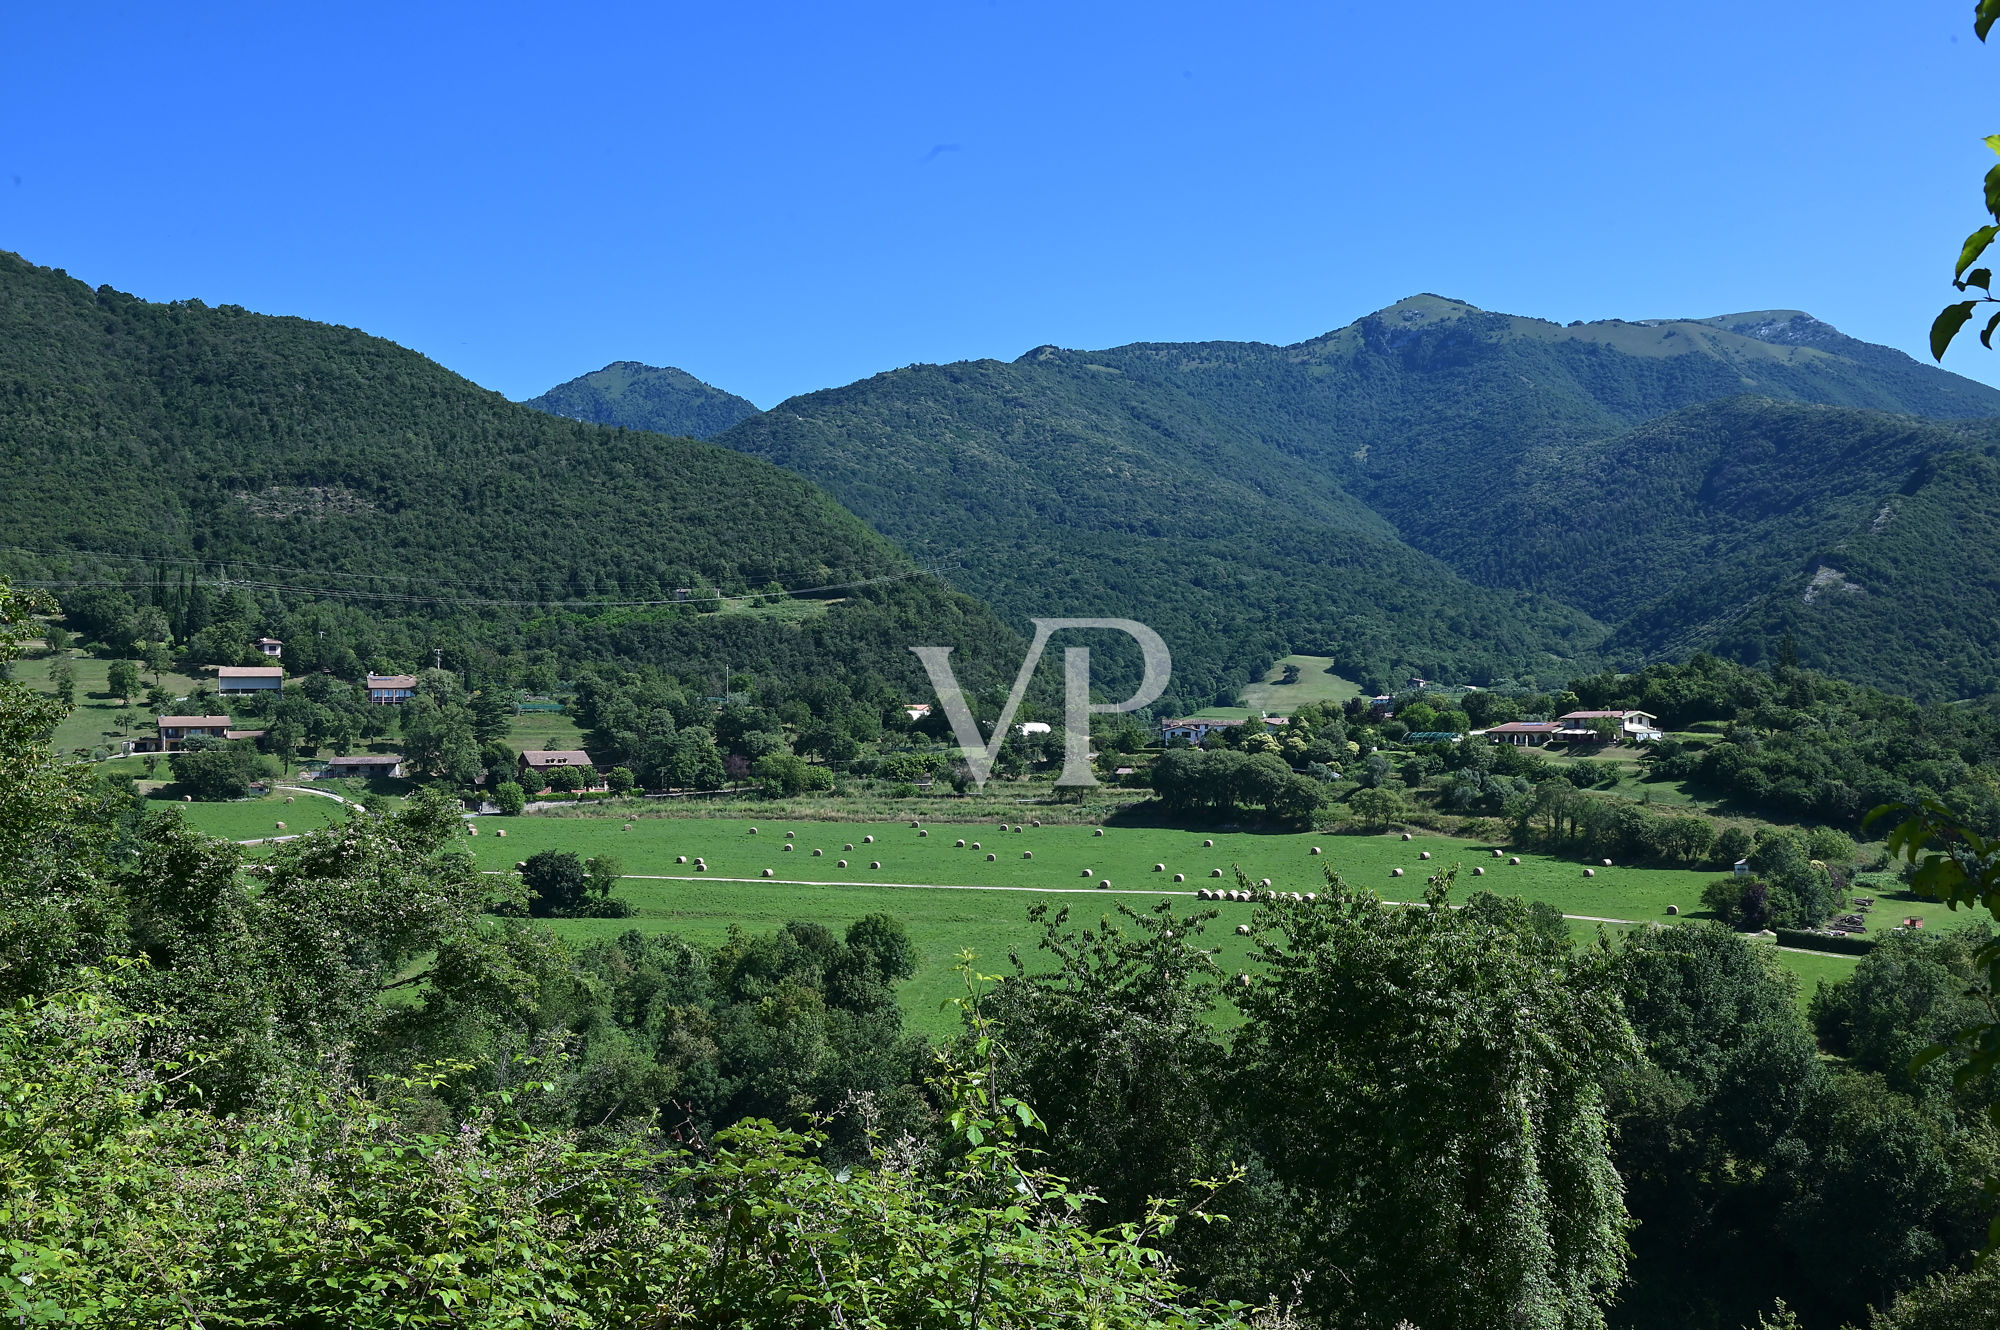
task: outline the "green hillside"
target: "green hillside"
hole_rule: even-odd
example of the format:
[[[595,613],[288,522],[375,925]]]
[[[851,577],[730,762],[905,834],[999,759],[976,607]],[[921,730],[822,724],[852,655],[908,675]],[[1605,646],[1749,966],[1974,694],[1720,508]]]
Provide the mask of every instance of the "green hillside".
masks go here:
[[[649,366],[635,361],[620,361],[563,383],[521,404],[543,412],[587,422],[707,440],[754,413],[758,409],[747,400],[716,388],[678,368]]]
[[[564,420],[503,400],[416,353],[353,329],[193,303],[153,304],[0,253],[0,573],[75,593],[219,576],[291,613],[307,602],[331,603],[347,617],[282,633],[304,657],[320,630],[356,637],[355,656],[425,663],[439,621],[510,651],[529,648],[651,661],[693,676],[722,664],[800,672],[874,670],[918,682],[908,642],[963,640],[994,661],[1017,653],[1014,635],[981,606],[946,590],[809,480],[711,444]],[[835,603],[826,615],[715,614],[716,598],[775,586]],[[383,623],[415,619],[419,624],[391,642]]]
[[[1798,311],[1564,326],[1419,295],[1305,344],[1138,344],[1096,352],[1040,347],[1014,362],[912,367],[788,401],[717,440],[815,478],[905,548],[956,563],[958,584],[1013,614],[1120,612],[1166,631],[1193,698],[1241,684],[1286,651],[1332,656],[1340,672],[1376,688],[1408,672],[1462,682],[1574,672],[1599,655],[1625,663],[1721,643],[1752,658],[1777,650],[1784,614],[1749,612],[1780,580],[1816,570],[1822,552],[1851,537],[1932,458],[1976,442],[1955,420],[2000,415],[2000,392],[1846,336]],[[1933,691],[1994,686],[1984,652],[2000,631],[1946,594],[1954,573],[1938,551],[1899,566],[1897,587],[1932,602],[1967,658],[1957,666],[1922,641],[1893,666],[1900,686]],[[1834,633],[1811,634],[1825,668],[1879,681],[1878,662]]]

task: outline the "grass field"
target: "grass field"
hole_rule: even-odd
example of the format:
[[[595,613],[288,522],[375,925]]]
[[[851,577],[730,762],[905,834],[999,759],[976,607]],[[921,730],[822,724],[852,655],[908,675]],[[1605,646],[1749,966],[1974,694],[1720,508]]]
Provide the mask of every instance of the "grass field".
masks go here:
[[[72,713],[58,726],[53,739],[58,750],[90,749],[101,745],[116,753],[125,734],[119,723],[120,703],[106,691],[110,661],[71,653],[76,702]],[[42,691],[48,691],[48,659],[13,661],[12,670],[14,679]],[[134,699],[135,718],[131,734],[152,734],[153,715],[146,708],[142,699]],[[170,672],[161,676],[162,685],[179,697],[193,689],[196,679]],[[153,681],[150,672],[142,676],[148,686]]]
[[[212,803],[148,800],[149,811],[177,810],[189,825],[204,834],[234,841],[263,838],[318,829],[343,820],[343,806],[329,798],[304,794],[293,795],[294,802],[286,805],[287,792],[280,789],[267,796],[244,800]],[[288,824],[283,832],[275,826],[280,820]]]
[[[532,712],[513,716],[505,742],[516,751],[531,750],[561,750],[582,748],[584,732],[567,712]]]
[[[1362,693],[1359,685],[1331,673],[1332,658],[1300,655],[1292,655],[1275,662],[1261,680],[1247,685],[1239,692],[1239,705],[1232,707],[1206,707],[1192,714],[1199,716],[1234,718],[1246,718],[1266,712],[1287,716],[1300,706],[1323,701],[1343,702]],[[1286,665],[1296,665],[1301,673],[1298,682],[1288,685],[1281,682]]]
[[[632,920],[562,921],[551,926],[572,939],[612,936],[631,927],[717,941],[733,923],[758,932],[798,918],[839,927],[872,910],[903,918],[924,953],[924,966],[904,991],[905,1010],[922,1029],[939,1029],[938,1005],[958,990],[953,956],[969,947],[989,972],[1003,967],[1009,947],[1032,948],[1040,935],[1024,918],[1034,901],[1070,905],[1081,920],[1113,911],[1115,901],[1146,909],[1167,897],[1189,910],[1206,906],[1191,895],[1220,868],[1231,883],[1235,867],[1280,889],[1306,891],[1322,886],[1322,864],[1394,901],[1418,898],[1429,871],[1462,863],[1458,897],[1478,888],[1545,901],[1574,917],[1578,935],[1596,932],[1595,918],[1667,923],[1669,904],[1693,914],[1711,871],[1599,866],[1588,880],[1577,863],[1528,854],[1517,867],[1491,857],[1491,848],[1438,836],[1338,836],[1112,828],[1057,826],[1001,831],[997,822],[925,824],[926,837],[905,822],[876,824],[669,818],[604,819],[480,817],[470,845],[483,868],[502,870],[542,849],[616,855],[629,878],[618,891],[640,910]],[[1248,904],[1218,903],[1221,917],[1211,928],[1226,964],[1241,956],[1233,929],[1252,915]],[[1847,970],[1853,960],[1782,951],[1780,958],[1806,982]],[[709,867],[698,875],[690,862],[699,855]]]

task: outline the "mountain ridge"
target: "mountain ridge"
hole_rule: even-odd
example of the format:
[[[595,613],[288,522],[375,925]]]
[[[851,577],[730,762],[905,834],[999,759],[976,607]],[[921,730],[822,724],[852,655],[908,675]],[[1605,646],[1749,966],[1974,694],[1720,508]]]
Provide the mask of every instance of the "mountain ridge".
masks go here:
[[[638,361],[614,361],[598,370],[573,378],[521,403],[541,412],[592,423],[707,440],[758,411],[752,402],[718,388],[677,367],[652,366]]]

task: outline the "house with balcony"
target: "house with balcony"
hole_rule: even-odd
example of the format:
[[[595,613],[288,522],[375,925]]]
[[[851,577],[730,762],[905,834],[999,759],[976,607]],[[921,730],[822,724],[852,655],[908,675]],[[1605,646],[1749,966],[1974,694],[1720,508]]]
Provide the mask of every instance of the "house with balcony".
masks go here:
[[[283,690],[284,670],[279,666],[253,667],[240,667],[224,666],[217,669],[217,691],[224,695],[238,695],[254,693],[273,693]]]
[[[366,682],[368,701],[375,704],[398,705],[408,701],[415,696],[416,677],[411,675],[378,675],[371,672],[367,675]]]
[[[1614,721],[1618,727],[1613,733],[1618,742],[1634,744],[1655,741],[1664,736],[1654,715],[1636,710],[1581,710],[1567,713],[1560,718],[1564,726],[1562,738],[1580,742],[1603,742],[1608,736],[1589,723],[1593,721]]]
[[[161,715],[156,718],[156,735],[135,738],[132,749],[136,753],[171,753],[185,750],[187,741],[191,739],[207,739],[224,740],[231,737],[232,719],[228,716],[187,716]]]

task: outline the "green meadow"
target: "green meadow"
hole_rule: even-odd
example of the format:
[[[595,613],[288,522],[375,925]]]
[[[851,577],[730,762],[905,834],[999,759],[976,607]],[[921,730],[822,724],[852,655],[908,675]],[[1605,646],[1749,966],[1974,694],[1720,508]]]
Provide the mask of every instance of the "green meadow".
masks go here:
[[[204,834],[233,841],[244,841],[316,830],[343,820],[343,806],[335,800],[321,796],[277,790],[266,796],[234,801],[185,803],[175,800],[147,799],[148,811],[177,811],[192,828]],[[276,823],[285,822],[285,829],[279,829]]]
[[[502,872],[541,849],[616,856],[628,878],[617,892],[639,910],[632,919],[555,921],[550,926],[566,938],[602,938],[630,929],[676,932],[712,943],[734,926],[761,932],[798,918],[839,927],[873,910],[902,918],[924,953],[921,971],[903,990],[907,1013],[920,1027],[934,1031],[952,1023],[939,1007],[958,990],[955,955],[970,948],[988,973],[1003,969],[1012,948],[1029,960],[1041,933],[1025,919],[1030,904],[1067,905],[1078,923],[1114,912],[1117,902],[1145,910],[1169,898],[1181,909],[1216,908],[1221,916],[1208,926],[1227,965],[1243,958],[1235,927],[1251,920],[1251,904],[1198,901],[1201,885],[1232,886],[1236,870],[1281,890],[1305,892],[1323,887],[1326,867],[1390,900],[1417,900],[1430,873],[1459,864],[1458,899],[1478,888],[1547,902],[1571,917],[1579,937],[1595,933],[1598,921],[1669,922],[1668,905],[1692,915],[1712,871],[1594,865],[1593,878],[1576,862],[1524,853],[1515,866],[1486,846],[1436,835],[1345,836],[1107,827],[1000,825],[997,820],[973,823],[856,823],[704,818],[552,818],[531,816],[476,818],[469,844],[483,868]],[[1779,952],[1808,995],[1816,980],[1847,972],[1851,958]],[[1935,912],[1937,907],[1885,903],[1876,914]]]

